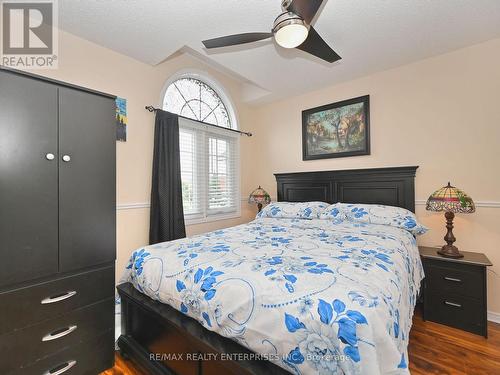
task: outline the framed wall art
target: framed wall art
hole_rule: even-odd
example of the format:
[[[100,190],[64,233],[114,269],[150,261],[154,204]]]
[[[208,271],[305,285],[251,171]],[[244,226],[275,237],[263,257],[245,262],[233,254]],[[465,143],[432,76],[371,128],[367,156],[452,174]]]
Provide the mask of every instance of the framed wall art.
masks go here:
[[[122,98],[116,98],[116,137],[118,141],[126,142],[127,138],[127,103],[126,99]]]
[[[364,96],[338,102],[302,111],[303,160],[309,160],[364,155],[370,155],[370,142],[369,101],[369,95]]]

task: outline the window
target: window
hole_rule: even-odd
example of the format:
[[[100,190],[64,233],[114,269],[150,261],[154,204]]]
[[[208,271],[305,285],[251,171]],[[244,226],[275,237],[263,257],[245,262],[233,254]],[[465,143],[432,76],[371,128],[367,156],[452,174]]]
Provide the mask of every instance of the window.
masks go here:
[[[165,94],[164,107],[167,111],[199,121],[228,128],[232,128],[231,120],[229,116],[226,106],[216,91],[203,81],[195,78],[185,77],[172,82],[168,87]]]
[[[212,86],[198,79],[187,77],[182,77],[169,85],[166,89],[163,108],[170,112],[176,113],[182,116],[179,120],[179,127],[182,191],[185,220],[189,223],[201,222],[239,216],[240,211],[239,172],[239,135],[224,128],[235,128],[229,108]],[[217,125],[222,128],[213,127],[205,124]]]

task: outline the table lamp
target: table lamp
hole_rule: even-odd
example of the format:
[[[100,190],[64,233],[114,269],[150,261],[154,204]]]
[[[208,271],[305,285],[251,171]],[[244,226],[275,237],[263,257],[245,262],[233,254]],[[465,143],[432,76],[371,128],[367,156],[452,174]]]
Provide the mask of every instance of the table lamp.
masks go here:
[[[271,201],[270,195],[259,185],[259,187],[253,191],[252,192],[249,196],[248,203],[256,203],[258,207],[258,211],[259,213],[262,209],[262,205],[265,204],[269,204]]]
[[[446,224],[447,232],[444,238],[446,244],[437,253],[444,257],[455,258],[459,258],[463,257],[456,246],[452,244],[457,240],[453,234],[453,220],[455,216],[455,213],[471,213],[475,212],[475,206],[473,200],[464,192],[448,183],[448,185],[443,187],[436,191],[427,199],[426,210],[440,212],[445,212]]]

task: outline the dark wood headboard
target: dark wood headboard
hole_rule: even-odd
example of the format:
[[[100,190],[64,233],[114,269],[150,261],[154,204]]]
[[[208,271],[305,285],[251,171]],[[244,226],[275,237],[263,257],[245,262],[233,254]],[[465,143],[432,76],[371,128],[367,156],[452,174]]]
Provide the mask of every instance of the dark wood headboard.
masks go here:
[[[415,212],[415,191],[414,182],[417,166],[409,166],[407,167],[397,167],[347,170],[287,173],[279,173],[275,175],[277,181],[278,201],[302,202],[309,201],[322,201],[330,203],[342,202],[349,203],[381,204],[402,207]]]

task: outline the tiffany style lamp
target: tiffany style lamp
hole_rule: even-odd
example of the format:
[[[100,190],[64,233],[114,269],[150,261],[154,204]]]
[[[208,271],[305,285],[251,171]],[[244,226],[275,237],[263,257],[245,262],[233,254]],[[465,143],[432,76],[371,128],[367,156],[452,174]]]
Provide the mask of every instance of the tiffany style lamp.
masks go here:
[[[271,201],[270,195],[263,189],[260,186],[252,192],[249,197],[248,202],[251,203],[256,203],[258,207],[258,211],[259,213],[262,209],[262,205],[265,204],[269,204]]]
[[[464,192],[448,183],[448,185],[436,191],[427,199],[426,210],[440,212],[444,211],[445,213],[447,233],[444,238],[447,244],[443,246],[438,252],[441,256],[452,258],[461,258],[463,256],[453,244],[457,240],[453,234],[453,220],[456,213],[471,213],[475,212],[475,206],[473,200]]]

